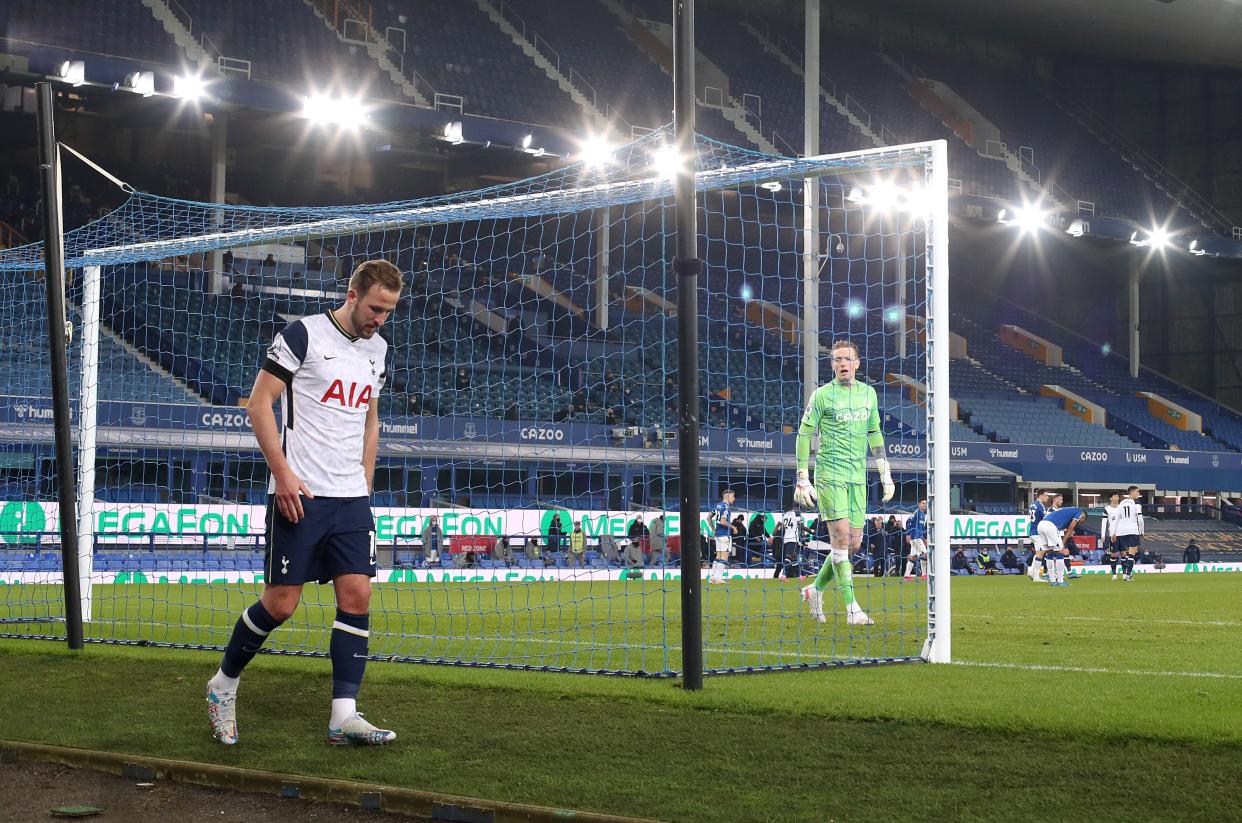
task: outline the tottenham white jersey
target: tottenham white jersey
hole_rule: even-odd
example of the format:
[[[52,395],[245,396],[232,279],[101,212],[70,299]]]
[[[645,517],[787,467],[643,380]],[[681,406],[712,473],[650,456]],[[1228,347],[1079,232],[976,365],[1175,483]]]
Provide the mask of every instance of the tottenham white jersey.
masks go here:
[[[1104,513],[1101,523],[1101,542],[1106,541],[1114,537],[1111,521],[1118,507],[1110,504],[1104,507]]]
[[[1142,535],[1144,531],[1143,517],[1141,510],[1141,505],[1137,500],[1123,499],[1114,512],[1110,526],[1110,534],[1115,537],[1120,537],[1134,535]]]
[[[362,463],[366,418],[370,402],[376,399],[386,380],[387,342],[377,334],[366,340],[344,331],[330,312],[301,318],[281,331],[270,346],[263,369],[283,380],[287,388],[282,396],[283,448],[288,464],[316,497],[345,498],[369,495]],[[275,492],[274,477],[269,482],[269,492]]]
[[[782,534],[784,543],[795,543],[799,541],[801,535],[802,523],[802,517],[800,513],[794,510],[790,510],[783,515],[782,522]]]

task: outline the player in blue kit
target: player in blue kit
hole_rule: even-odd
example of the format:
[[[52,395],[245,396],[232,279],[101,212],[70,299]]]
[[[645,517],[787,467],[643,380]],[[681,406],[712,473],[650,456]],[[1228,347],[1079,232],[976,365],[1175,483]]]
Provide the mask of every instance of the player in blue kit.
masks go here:
[[[727,488],[722,493],[722,499],[709,515],[709,521],[713,528],[716,559],[712,565],[709,581],[713,583],[723,583],[731,552],[734,529],[732,523],[735,494],[733,490]]]
[[[1054,586],[1067,587],[1066,576],[1066,558],[1069,554],[1068,545],[1077,526],[1086,521],[1086,514],[1083,509],[1075,507],[1064,507],[1046,514],[1041,520],[1038,527],[1038,535],[1042,537],[1045,550],[1051,553],[1047,556],[1048,576],[1050,584]]]
[[[1031,518],[1029,529],[1034,554],[1028,573],[1033,581],[1040,582],[1040,572],[1046,548],[1038,531],[1039,524],[1046,515],[1046,506],[1048,502],[1050,493],[1048,490],[1040,490],[1029,509],[1029,514]]]
[[[916,570],[916,564],[921,560],[924,564],[921,577],[926,578],[927,572],[926,566],[928,551],[926,544],[927,530],[927,501],[924,497],[918,501],[918,507],[905,524],[905,536],[909,546],[904,576],[905,580],[912,580]]]
[[[270,469],[265,585],[260,599],[241,613],[216,674],[206,686],[212,736],[228,746],[237,743],[236,698],[240,675],[269,634],[295,613],[305,582],[332,583],[337,607],[330,640],[333,687],[327,739],[331,745],[379,745],[395,740],[395,733],[371,725],[355,709],[368,655],[370,582],[377,569],[373,525],[369,501],[379,440],[378,394],[387,379],[387,342],[376,333],[395,309],[403,284],[400,271],[388,261],[374,260],[361,263],[351,276],[345,303],[332,311],[299,319],[282,330],[271,344],[247,405],[252,428]],[[278,429],[272,404],[281,401],[283,426]]]

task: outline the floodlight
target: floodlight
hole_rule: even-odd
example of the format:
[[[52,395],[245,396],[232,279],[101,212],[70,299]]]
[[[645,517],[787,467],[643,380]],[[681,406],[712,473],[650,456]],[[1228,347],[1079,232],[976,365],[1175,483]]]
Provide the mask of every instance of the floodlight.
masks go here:
[[[463,134],[463,130],[461,121],[450,121],[445,124],[442,131],[442,138],[454,145],[459,145],[464,141]]]
[[[883,317],[886,324],[895,326],[899,324],[904,314],[904,307],[900,305],[894,305],[885,309]]]
[[[57,78],[76,87],[83,85],[85,81],[84,72],[84,61],[78,60],[71,61],[67,60],[61,63],[56,74]]]
[[[173,89],[174,96],[189,102],[198,102],[206,92],[206,84],[201,75],[184,74],[174,78]]]
[[[526,134],[522,139],[520,144],[522,149],[529,149],[532,143],[533,139],[533,134]]]
[[[1201,247],[1199,240],[1197,238],[1192,240],[1188,246],[1188,252],[1195,256],[1202,256],[1207,254],[1207,250]]]
[[[154,73],[149,71],[136,71],[126,75],[121,85],[125,88],[135,93],[140,94],[145,97],[151,97],[154,93]]]
[[[890,211],[898,206],[898,190],[891,182],[882,181],[872,185],[865,195],[865,202],[869,203],[874,211],[883,212]]]
[[[1147,231],[1146,237],[1139,237],[1139,231],[1132,232],[1129,242],[1130,244],[1141,247],[1149,247],[1155,250],[1162,251],[1168,248],[1171,244],[1171,236],[1165,229],[1157,227]]]
[[[666,179],[672,179],[683,170],[683,160],[674,145],[664,144],[652,153],[652,162],[659,177]]]
[[[360,97],[332,97],[318,93],[314,93],[304,99],[303,116],[313,123],[323,125],[333,125],[349,128],[358,128],[366,119],[367,111]]]
[[[1048,214],[1037,204],[1029,204],[1015,209],[1012,217],[1012,221],[1022,233],[1033,233],[1045,227]]]
[[[1022,234],[1035,232],[1046,227],[1049,213],[1038,203],[1024,203],[1020,206],[1001,208],[997,214],[997,221],[1002,224],[1016,226]]]
[[[1082,237],[1089,229],[1089,225],[1081,219],[1074,219],[1065,231],[1068,234],[1074,237]]]
[[[854,319],[862,317],[865,313],[865,306],[857,300],[848,300],[845,306],[846,313],[849,318]]]
[[[601,169],[613,163],[615,147],[606,139],[597,135],[590,135],[582,141],[580,146],[579,159],[590,169]]]
[[[739,291],[740,298],[744,301],[749,301],[753,299],[754,295],[753,288],[748,284],[743,284]]]

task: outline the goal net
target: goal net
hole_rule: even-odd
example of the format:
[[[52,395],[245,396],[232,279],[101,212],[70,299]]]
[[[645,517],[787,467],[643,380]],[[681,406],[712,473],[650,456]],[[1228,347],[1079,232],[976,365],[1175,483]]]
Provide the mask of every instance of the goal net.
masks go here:
[[[115,212],[65,235],[72,419],[80,532],[78,566],[87,641],[222,649],[237,615],[261,589],[268,474],[243,407],[272,337],[291,321],[341,304],[351,269],[366,259],[387,258],[407,274],[405,295],[384,329],[393,359],[380,403],[381,441],[372,502],[380,568],[372,600],[371,652],[376,659],[670,677],[682,669],[679,553],[696,544],[707,564],[715,550],[708,513],[728,487],[737,523],[724,584],[703,586],[703,654],[706,673],[948,658],[947,174],[942,144],[921,144],[799,159],[764,155],[698,137],[695,161],[700,234],[699,361],[702,477],[681,477],[677,464],[677,357],[672,176],[678,159],[662,131],[534,178],[492,188],[412,201],[329,208],[251,208],[182,201],[136,192]],[[58,638],[65,632],[41,246],[0,251],[0,492],[0,636]],[[826,353],[837,338],[853,341],[861,351],[860,379],[876,388],[898,493],[885,505],[871,471],[867,512],[881,521],[851,553],[857,599],[876,625],[851,627],[833,584],[824,594],[826,622],[813,621],[799,592],[829,555],[813,511],[793,541],[772,532],[792,504],[795,434],[809,390],[833,378]],[[326,655],[334,607],[330,586],[308,585],[299,611],[264,646],[273,653]],[[901,526],[923,496],[929,499],[931,555],[910,570]],[[697,524],[680,522],[681,483],[698,483],[704,510]]]

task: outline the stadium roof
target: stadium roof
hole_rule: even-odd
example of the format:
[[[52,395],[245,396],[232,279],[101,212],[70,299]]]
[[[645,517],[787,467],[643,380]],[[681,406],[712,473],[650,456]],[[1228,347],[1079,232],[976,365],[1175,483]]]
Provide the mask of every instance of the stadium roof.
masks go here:
[[[1019,40],[1032,41],[1052,47],[1056,51],[1069,51],[1146,60],[1157,60],[1242,67],[1242,0],[1039,0],[1035,2],[998,2],[994,0],[879,0],[896,14],[914,12],[961,26],[992,31]]]

